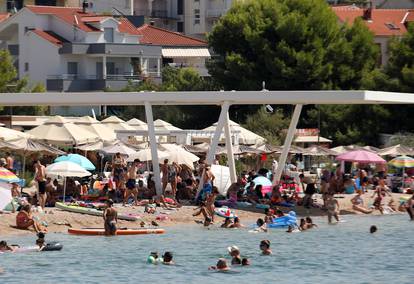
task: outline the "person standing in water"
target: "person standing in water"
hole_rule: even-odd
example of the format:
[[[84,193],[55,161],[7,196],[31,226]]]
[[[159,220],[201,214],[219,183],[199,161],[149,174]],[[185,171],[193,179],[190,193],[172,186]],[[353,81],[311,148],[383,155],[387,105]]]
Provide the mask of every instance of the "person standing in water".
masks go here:
[[[339,206],[339,202],[334,198],[333,194],[329,194],[327,199],[326,204],[328,217],[328,221],[331,225],[332,221],[332,217],[334,217],[338,223],[339,221],[339,210],[340,212]]]
[[[113,208],[113,203],[112,199],[108,199],[106,202],[108,207],[104,210],[103,215],[104,223],[105,235],[109,236],[114,235],[116,234],[116,230],[117,230],[116,226],[117,220],[117,212],[115,208]]]
[[[46,190],[46,179],[45,166],[41,164],[40,160],[36,160],[34,164],[35,170],[35,179],[38,183],[38,190],[39,204],[43,210],[45,207],[47,197]]]
[[[407,212],[409,216],[411,221],[414,221],[414,193],[411,198],[406,201],[405,207]]]
[[[270,241],[268,240],[262,240],[260,243],[260,250],[261,250],[263,255],[271,255],[272,253],[271,249],[270,248]]]

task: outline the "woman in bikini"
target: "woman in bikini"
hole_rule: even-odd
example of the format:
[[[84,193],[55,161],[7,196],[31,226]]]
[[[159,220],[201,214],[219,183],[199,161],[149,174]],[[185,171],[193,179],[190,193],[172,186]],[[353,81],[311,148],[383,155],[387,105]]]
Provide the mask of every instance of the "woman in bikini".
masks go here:
[[[207,194],[206,203],[207,210],[208,210],[212,219],[212,222],[214,222],[215,210],[214,212],[215,208],[214,204],[219,193],[218,188],[214,186],[213,187],[212,192],[211,194]]]
[[[373,210],[365,208],[364,205],[364,201],[362,197],[362,190],[357,190],[357,194],[351,199],[351,203],[353,204],[352,208],[357,211],[361,212],[365,214],[368,214],[373,212]]]
[[[28,229],[32,226],[36,233],[42,232],[46,232],[47,230],[41,225],[33,219],[31,212],[31,206],[28,204],[24,204],[26,205],[23,205],[20,211],[16,216],[16,227],[19,229]]]

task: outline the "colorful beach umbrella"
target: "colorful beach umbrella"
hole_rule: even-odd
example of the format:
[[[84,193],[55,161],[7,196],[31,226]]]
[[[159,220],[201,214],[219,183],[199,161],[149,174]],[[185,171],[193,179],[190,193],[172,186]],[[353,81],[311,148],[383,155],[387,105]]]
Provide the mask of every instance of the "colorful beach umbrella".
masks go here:
[[[414,167],[414,158],[412,158],[408,156],[400,156],[391,160],[389,163],[391,165],[398,168],[409,168]]]
[[[252,180],[252,182],[256,185],[254,186],[261,185],[262,185],[262,194],[264,195],[272,191],[272,182],[267,178],[263,176],[259,176]]]
[[[14,173],[3,167],[0,167],[0,180],[1,182],[12,183],[16,182],[16,183],[20,181],[20,180]]]
[[[369,163],[382,164],[386,163],[386,161],[378,155],[369,151],[365,150],[356,150],[348,152],[338,155],[335,160],[342,161],[352,162],[365,163]]]
[[[78,154],[68,154],[70,155],[62,156],[61,156],[55,159],[54,162],[70,161],[79,165],[83,168],[87,170],[94,170],[96,169],[92,162],[90,160],[83,156]]]

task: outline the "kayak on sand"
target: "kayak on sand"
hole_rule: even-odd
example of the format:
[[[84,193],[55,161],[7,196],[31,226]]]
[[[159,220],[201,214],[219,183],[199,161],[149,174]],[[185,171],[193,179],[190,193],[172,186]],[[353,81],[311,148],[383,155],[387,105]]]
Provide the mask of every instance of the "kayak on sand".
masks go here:
[[[72,204],[65,204],[60,202],[56,202],[55,206],[60,209],[62,210],[71,212],[76,213],[84,214],[96,216],[103,216],[103,211],[101,210],[96,209],[92,208],[84,207]],[[122,220],[133,221],[140,219],[140,215],[132,214],[118,213],[118,219]]]

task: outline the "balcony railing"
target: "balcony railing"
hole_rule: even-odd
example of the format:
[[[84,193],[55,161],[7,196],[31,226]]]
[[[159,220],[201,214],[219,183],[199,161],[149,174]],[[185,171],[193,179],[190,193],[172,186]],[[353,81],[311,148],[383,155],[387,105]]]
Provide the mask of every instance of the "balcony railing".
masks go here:
[[[94,75],[90,75],[82,76],[74,74],[61,74],[57,75],[51,75],[47,76],[47,79],[51,79],[70,80],[103,80],[103,76]],[[124,74],[107,74],[105,80],[120,81],[136,80],[140,80],[142,79],[142,75]]]
[[[225,14],[227,11],[227,9],[208,9],[207,12],[207,18],[218,18]]]

